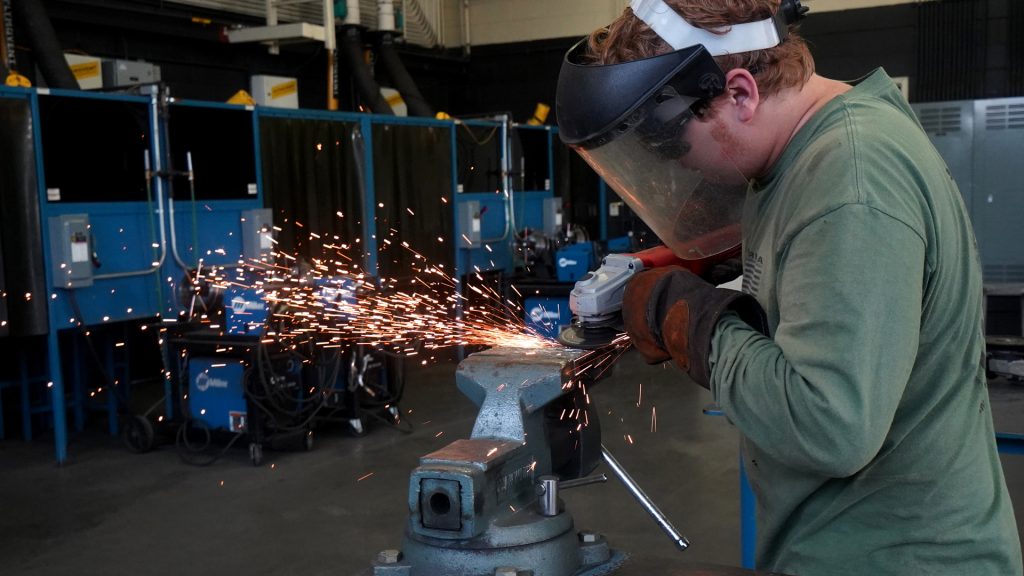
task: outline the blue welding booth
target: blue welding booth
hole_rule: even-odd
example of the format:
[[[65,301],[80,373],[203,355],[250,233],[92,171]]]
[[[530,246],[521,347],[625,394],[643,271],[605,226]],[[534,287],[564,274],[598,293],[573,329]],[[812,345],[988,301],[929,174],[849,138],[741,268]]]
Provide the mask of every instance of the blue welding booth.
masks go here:
[[[8,306],[0,373],[0,390],[13,385],[20,389],[22,436],[27,440],[52,428],[59,463],[66,461],[69,434],[83,431],[89,411],[104,411],[110,433],[119,434],[128,416],[136,384],[151,383],[165,395],[149,412],[170,416],[174,410],[172,387],[162,374],[157,341],[164,319],[174,319],[181,308],[175,295],[180,277],[200,261],[207,265],[234,263],[243,252],[245,212],[264,209],[255,159],[254,112],[238,106],[169,103],[155,86],[133,95],[0,87],[0,154],[14,161],[12,174],[0,180],[4,209],[0,211],[6,288],[24,296],[17,306]],[[186,158],[195,159],[195,169],[185,172]],[[212,115],[219,130],[209,130]]]
[[[541,226],[541,203],[554,194],[553,128],[520,126],[501,120],[446,121],[309,110],[287,110],[174,100],[158,86],[142,86],[131,95],[0,87],[0,153],[15,162],[13,178],[0,178],[5,207],[0,212],[0,283],[20,299],[0,302],[0,338],[4,338],[0,370],[0,417],[17,412],[3,409],[3,400],[18,397],[24,439],[52,431],[59,464],[67,460],[69,435],[84,429],[89,412],[104,411],[112,435],[123,429],[136,380],[155,379],[165,398],[144,413],[169,419],[183,417],[174,380],[164,375],[160,361],[147,361],[141,371],[132,359],[139,349],[154,347],[163,330],[170,330],[186,308],[179,297],[185,276],[199,268],[234,265],[260,246],[258,227],[246,225],[254,219],[325,226],[327,214],[346,213],[345,229],[330,232],[348,242],[363,240],[362,268],[368,277],[393,278],[409,271],[412,254],[385,246],[395,230],[411,234],[402,239],[425,246],[424,256],[462,280],[477,271],[510,270],[512,258],[507,245],[515,228]],[[385,378],[370,374],[378,364],[397,375],[401,366],[362,352],[345,371],[349,381]],[[454,230],[454,237],[474,236],[474,226],[452,221],[467,202],[478,202],[476,243],[433,242],[438,230]],[[230,336],[255,338],[257,318],[232,319]],[[510,151],[516,137],[526,150],[520,163]],[[164,365],[171,366],[170,352],[164,350]]]

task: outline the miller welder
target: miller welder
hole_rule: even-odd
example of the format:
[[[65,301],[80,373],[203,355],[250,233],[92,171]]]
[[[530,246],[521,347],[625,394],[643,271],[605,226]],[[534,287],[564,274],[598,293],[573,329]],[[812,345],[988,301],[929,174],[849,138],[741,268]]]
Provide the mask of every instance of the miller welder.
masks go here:
[[[509,280],[508,298],[521,303],[525,323],[542,335],[555,338],[563,328],[571,324],[572,316],[569,306],[569,295],[575,282],[596,267],[600,251],[595,242],[590,241],[587,231],[579,226],[563,222],[562,198],[548,198],[543,201],[543,229],[537,230],[527,228],[517,233],[512,248],[515,259],[515,273]]]
[[[397,361],[390,362],[380,353],[357,346],[344,347],[310,338],[305,316],[265,295],[273,282],[291,294],[303,292],[303,300],[335,313],[333,321],[344,322],[346,312],[355,303],[361,282],[351,278],[315,278],[297,272],[272,281],[241,271],[226,284],[219,272],[193,275],[187,293],[188,321],[177,323],[168,338],[173,365],[172,370],[180,390],[180,422],[175,441],[187,463],[211,464],[242,436],[248,438],[250,459],[255,466],[263,462],[263,446],[313,448],[313,429],[328,421],[342,421],[355,436],[364,434],[364,417],[374,416],[394,425],[400,421],[397,405],[401,395],[401,371]],[[230,437],[217,455],[207,452],[214,436]]]

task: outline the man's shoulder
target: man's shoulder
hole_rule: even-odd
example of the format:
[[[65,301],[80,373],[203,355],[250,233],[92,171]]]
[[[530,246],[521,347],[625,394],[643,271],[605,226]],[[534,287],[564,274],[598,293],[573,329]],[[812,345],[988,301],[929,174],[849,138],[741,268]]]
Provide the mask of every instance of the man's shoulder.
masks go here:
[[[776,214],[786,221],[786,228],[791,232],[843,206],[858,204],[868,206],[906,223],[920,233],[924,224],[921,212],[928,192],[921,183],[934,177],[928,174],[945,168],[930,156],[935,152],[915,121],[887,103],[872,101],[869,97],[843,102],[818,128],[778,181]]]

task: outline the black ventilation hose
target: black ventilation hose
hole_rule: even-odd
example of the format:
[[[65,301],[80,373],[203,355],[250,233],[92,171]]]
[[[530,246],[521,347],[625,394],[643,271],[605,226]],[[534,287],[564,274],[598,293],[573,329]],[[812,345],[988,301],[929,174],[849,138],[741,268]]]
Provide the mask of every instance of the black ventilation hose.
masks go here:
[[[353,26],[343,28],[340,50],[344,57],[352,74],[361,98],[369,107],[371,112],[378,114],[394,115],[394,111],[380,92],[380,87],[373,78],[369,68],[364,59],[363,52],[363,45],[359,29]]]
[[[431,106],[427,103],[399,57],[391,34],[385,34],[382,39],[379,50],[379,54],[395,85],[395,89],[399,91],[406,105],[411,116],[426,117],[434,117],[435,113]]]
[[[0,107],[0,156],[11,169],[0,170],[0,196],[3,200],[3,207],[0,211],[0,234],[5,252],[5,289],[8,294],[33,294],[31,299],[19,299],[17,305],[11,305],[15,298],[8,297],[9,334],[17,336],[33,336],[46,335],[49,330],[48,309],[45,297],[38,297],[47,293],[43,249],[42,220],[36,173],[35,151],[31,143],[33,130],[30,111],[27,104]]]
[[[54,29],[41,0],[14,0],[12,8],[19,24],[26,32],[37,63],[49,88],[80,90],[78,83],[64,57]]]

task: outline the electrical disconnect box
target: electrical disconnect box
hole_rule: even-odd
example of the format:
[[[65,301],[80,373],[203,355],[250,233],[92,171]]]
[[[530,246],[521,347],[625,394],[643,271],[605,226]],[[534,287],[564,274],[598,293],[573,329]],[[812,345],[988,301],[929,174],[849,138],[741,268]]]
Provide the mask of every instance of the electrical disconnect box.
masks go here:
[[[481,210],[479,201],[461,201],[458,203],[456,229],[460,232],[459,247],[464,248],[479,248],[481,244]]]
[[[88,214],[68,214],[50,217],[49,222],[51,257],[53,283],[55,287],[70,288],[78,288],[91,286],[93,282],[93,262],[91,234]]]
[[[159,66],[146,62],[122,60],[104,60],[102,65],[103,81],[103,87],[111,88],[158,83],[161,79]]]
[[[552,198],[545,198],[543,202],[543,233],[548,234],[555,233],[563,224],[563,204],[562,199],[558,197]]]
[[[243,257],[247,260],[267,260],[271,257],[273,249],[273,223],[271,210],[267,208],[243,211],[241,215],[243,250]]]
[[[258,105],[264,106],[295,109],[299,107],[297,78],[261,75],[253,75],[251,79],[251,94]]]

